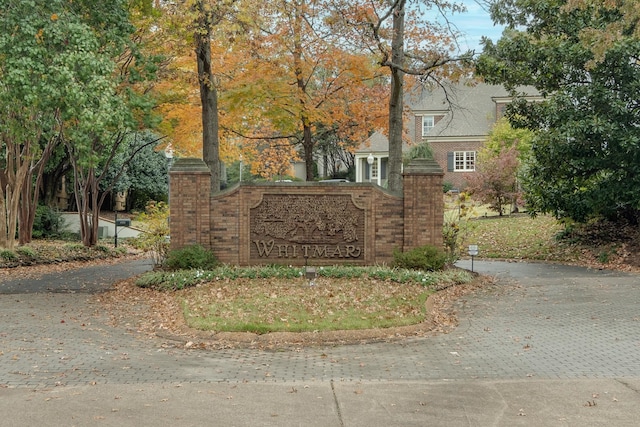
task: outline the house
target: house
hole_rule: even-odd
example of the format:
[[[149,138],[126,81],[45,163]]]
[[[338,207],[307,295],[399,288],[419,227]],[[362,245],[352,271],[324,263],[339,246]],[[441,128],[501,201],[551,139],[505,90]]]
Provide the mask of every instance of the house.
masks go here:
[[[444,182],[456,188],[464,188],[468,177],[475,172],[477,151],[481,148],[494,124],[504,113],[506,106],[513,101],[503,86],[480,83],[453,85],[444,89],[439,86],[432,89],[422,89],[408,95],[406,101],[411,112],[410,118],[406,120],[408,140],[403,146],[403,151],[408,150],[412,144],[428,142],[432,149],[434,157],[445,173]],[[370,181],[385,187],[387,182],[388,140],[386,136],[380,133],[375,133],[355,152],[356,182],[365,182]],[[525,92],[535,94],[533,88],[526,88]]]

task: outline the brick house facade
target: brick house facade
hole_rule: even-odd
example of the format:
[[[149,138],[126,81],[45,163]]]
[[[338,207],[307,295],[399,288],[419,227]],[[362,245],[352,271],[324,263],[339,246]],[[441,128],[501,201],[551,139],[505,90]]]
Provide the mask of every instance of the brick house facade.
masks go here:
[[[512,100],[508,92],[501,86],[475,82],[471,84],[459,84],[453,85],[445,90],[439,87],[430,90],[423,88],[407,95],[406,100],[411,112],[407,121],[408,139],[402,150],[408,150],[413,143],[429,142],[435,159],[444,172],[443,182],[461,190],[466,187],[469,176],[475,173],[475,162],[478,150],[482,148],[494,124],[504,113],[505,108]],[[364,181],[370,176],[367,157],[373,156],[375,165],[384,166],[388,157],[388,140],[385,135],[375,132],[360,148],[356,153],[356,181]],[[531,88],[523,88],[525,93],[537,93]],[[378,167],[379,172],[374,170],[374,182],[376,171],[380,175],[385,171]],[[377,183],[384,186],[384,178]]]

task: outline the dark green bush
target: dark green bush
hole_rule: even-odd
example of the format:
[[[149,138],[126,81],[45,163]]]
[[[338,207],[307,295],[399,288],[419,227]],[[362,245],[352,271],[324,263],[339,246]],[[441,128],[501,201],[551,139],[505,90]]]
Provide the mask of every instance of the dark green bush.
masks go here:
[[[56,237],[60,234],[64,221],[64,219],[60,213],[48,206],[39,205],[36,210],[36,214],[34,220],[32,235],[35,238],[47,238]]]
[[[428,245],[418,247],[405,252],[401,252],[398,250],[394,250],[394,266],[400,268],[413,269],[429,271],[438,271],[443,269],[447,263],[448,258],[445,252],[440,248]]]
[[[180,249],[169,252],[165,263],[166,267],[173,270],[188,269],[210,269],[216,266],[217,260],[211,251],[209,251],[200,245],[191,245]]]
[[[444,182],[443,185],[443,192],[446,193],[454,189],[455,187],[453,183],[449,182]]]

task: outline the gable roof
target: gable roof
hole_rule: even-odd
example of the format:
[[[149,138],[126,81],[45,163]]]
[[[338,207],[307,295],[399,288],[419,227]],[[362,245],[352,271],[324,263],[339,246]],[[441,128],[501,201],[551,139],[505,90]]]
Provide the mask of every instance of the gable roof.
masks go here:
[[[478,140],[484,140],[496,121],[497,105],[511,103],[512,99],[508,91],[501,85],[492,85],[482,82],[450,84],[444,87],[436,86],[429,88],[421,87],[406,95],[405,101],[413,113],[406,123],[411,140],[416,141],[416,116],[428,115],[442,117],[430,131],[426,139],[432,141],[463,138],[467,141]],[[388,152],[388,137],[380,132],[375,132],[364,142],[356,152],[360,153],[369,152]],[[534,87],[518,87],[518,93],[527,93],[531,97],[540,97]],[[409,147],[405,141],[403,145],[403,152]]]
[[[389,152],[389,141],[387,136],[379,131],[375,131],[368,139],[364,141],[356,151],[356,153],[374,153]],[[406,141],[403,141],[403,152],[408,149],[409,145]]]
[[[451,137],[482,138],[487,135],[496,121],[497,105],[509,103],[513,100],[508,91],[501,85],[492,85],[481,82],[475,83],[461,83],[444,87],[438,86],[431,89],[422,88],[409,95],[407,101],[414,115],[423,115],[444,116],[429,132],[426,140]],[[521,87],[518,91],[537,96],[537,91],[531,87]],[[409,127],[413,139],[415,140],[415,118],[412,117],[411,121],[414,125]]]

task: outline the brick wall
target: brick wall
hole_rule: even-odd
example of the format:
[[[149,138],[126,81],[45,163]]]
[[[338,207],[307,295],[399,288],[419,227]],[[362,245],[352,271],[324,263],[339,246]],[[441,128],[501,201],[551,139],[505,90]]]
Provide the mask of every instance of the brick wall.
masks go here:
[[[444,174],[435,160],[415,159],[408,164],[403,175],[403,202],[404,211],[403,220],[404,224],[403,231],[404,237],[403,246],[405,251],[412,248],[429,244],[439,246],[443,244],[442,232],[443,228],[444,204],[442,192],[442,179]]]
[[[190,245],[199,244],[205,247],[210,247],[210,219],[211,215],[210,200],[211,189],[210,178],[210,171],[200,159],[177,159],[172,167],[170,174],[170,192],[169,196],[170,212],[171,248],[175,249]]]
[[[413,162],[404,170],[405,197],[399,197],[369,183],[269,183],[237,185],[223,192],[211,195],[208,170],[200,159],[178,159],[170,171],[171,193],[171,249],[197,243],[212,250],[220,261],[237,266],[262,263],[306,264],[323,265],[342,263],[357,265],[370,265],[392,262],[394,249],[406,250],[424,244],[442,245],[443,200],[442,193],[442,172],[432,160],[427,166],[419,161]],[[294,217],[303,230],[288,231],[286,236],[278,235],[280,223],[290,216],[294,209],[287,206],[266,206],[275,209],[272,223],[274,230],[260,241],[256,239],[255,218],[261,207],[276,200],[289,200],[298,201],[318,200],[317,210],[326,209],[325,215],[334,218],[317,225],[312,211]],[[339,240],[349,226],[338,213],[343,207],[352,220],[353,231],[345,242]],[[271,258],[260,258],[255,255],[260,244],[263,252],[269,249]],[[308,232],[309,242],[301,241]],[[337,207],[330,206],[334,199]]]
[[[228,191],[211,196],[211,209],[214,214],[211,216],[212,239],[209,246],[220,260],[226,263],[244,265],[262,263],[251,256],[251,246],[255,244],[252,240],[250,226],[251,209],[258,207],[266,196],[285,195],[323,197],[348,196],[354,206],[364,211],[364,222],[358,225],[362,230],[362,235],[356,243],[362,250],[363,256],[358,259],[352,258],[343,261],[353,264],[368,265],[392,261],[393,248],[402,248],[402,198],[392,195],[368,183],[349,184],[335,183],[270,183],[237,185]],[[302,266],[305,262],[321,265],[335,264],[340,259],[305,259],[300,252],[296,258],[281,259],[283,263]]]
[[[457,188],[462,190],[468,186],[467,181],[468,177],[474,172],[451,172],[447,170],[447,152],[464,151],[477,151],[481,149],[483,145],[483,142],[447,142],[435,141],[430,143],[434,154],[434,158],[443,170],[444,171],[443,182],[451,183]]]
[[[414,140],[417,145],[423,141],[426,137],[422,135],[423,115],[414,115],[414,122],[415,126],[414,131]],[[442,115],[438,115],[426,114],[434,117],[434,126],[438,124],[446,116]]]

